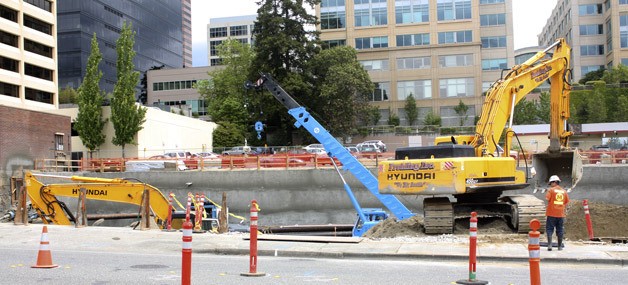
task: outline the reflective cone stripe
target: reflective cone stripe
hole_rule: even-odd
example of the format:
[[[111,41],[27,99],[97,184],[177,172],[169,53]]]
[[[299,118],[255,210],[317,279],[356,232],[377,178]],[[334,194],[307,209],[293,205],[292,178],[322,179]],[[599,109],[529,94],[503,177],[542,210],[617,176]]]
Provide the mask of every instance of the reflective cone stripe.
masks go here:
[[[182,227],[183,231],[182,244],[182,274],[181,285],[187,285],[191,284],[192,255],[192,238],[193,226],[191,221],[188,220],[183,223]]]
[[[50,249],[48,235],[47,226],[43,226],[42,233],[40,242],[40,246],[38,254],[37,261],[36,265],[30,266],[33,268],[54,268],[59,266],[52,263],[52,259]]]
[[[541,285],[540,268],[540,233],[538,230],[540,227],[540,222],[536,219],[530,220],[530,226],[531,230],[529,233],[529,243],[528,247],[529,253],[530,284],[533,285]]]

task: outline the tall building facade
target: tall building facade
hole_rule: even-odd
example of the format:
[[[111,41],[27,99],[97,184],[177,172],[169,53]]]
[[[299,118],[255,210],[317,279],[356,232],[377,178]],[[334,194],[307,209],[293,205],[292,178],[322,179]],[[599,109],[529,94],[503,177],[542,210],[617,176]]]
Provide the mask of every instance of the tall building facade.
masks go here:
[[[182,6],[182,37],[183,43],[183,67],[193,67],[192,56],[192,36],[191,31],[192,33],[191,22],[191,0],[181,0]]]
[[[628,0],[558,0],[549,19],[538,38],[540,46],[546,46],[552,43],[558,38],[565,38],[572,48],[572,64],[573,76],[575,80],[579,80],[589,72],[597,70],[603,67],[609,69],[620,64],[628,65]]]
[[[54,1],[42,0],[15,0],[13,1],[1,1],[0,6],[0,104],[28,109],[47,110],[53,110],[58,108],[57,73],[57,27],[56,6]]]
[[[381,116],[379,124],[386,124],[391,113],[399,117],[402,125],[407,125],[404,105],[410,93],[416,99],[420,117],[415,124],[421,124],[428,113],[433,112],[441,117],[443,126],[459,126],[461,117],[453,110],[461,101],[469,107],[464,125],[473,125],[475,116],[480,114],[483,101],[482,93],[500,76],[501,70],[512,66],[514,62],[512,0],[323,0],[316,8],[316,14],[320,20],[321,39],[329,46],[348,45],[358,49],[358,59],[368,71],[372,81],[376,83],[376,89],[370,98],[373,104],[379,108]]]
[[[116,63],[117,59],[116,42],[120,35],[123,22],[131,23],[135,36],[135,47],[136,55],[134,61],[135,69],[140,72],[144,72],[155,66],[178,68],[183,66],[183,33],[182,0],[174,0],[151,1],[147,4],[141,1],[121,0],[112,1],[96,0],[87,1],[79,0],[64,0],[58,2],[58,27],[59,87],[79,87],[86,72],[87,59],[90,53],[91,39],[95,33],[98,39],[99,47],[103,57],[100,66],[103,76],[101,80],[101,88],[108,92],[112,92],[116,81]]]
[[[220,59],[217,53],[217,47],[228,39],[235,39],[245,44],[249,44],[253,45],[253,38],[252,36],[253,26],[257,16],[255,15],[249,15],[245,16],[241,16],[220,18],[212,18],[207,26],[208,52],[208,66],[215,66],[220,65]]]

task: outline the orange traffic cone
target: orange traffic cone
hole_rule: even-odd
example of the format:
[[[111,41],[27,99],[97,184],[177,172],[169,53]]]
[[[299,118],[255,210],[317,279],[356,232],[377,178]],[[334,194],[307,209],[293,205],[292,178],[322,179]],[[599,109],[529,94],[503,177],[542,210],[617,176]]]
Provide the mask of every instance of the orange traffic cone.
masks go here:
[[[35,268],[54,268],[59,266],[52,263],[51,252],[50,252],[48,236],[47,226],[43,226],[39,252],[38,251],[37,264],[30,267]]]

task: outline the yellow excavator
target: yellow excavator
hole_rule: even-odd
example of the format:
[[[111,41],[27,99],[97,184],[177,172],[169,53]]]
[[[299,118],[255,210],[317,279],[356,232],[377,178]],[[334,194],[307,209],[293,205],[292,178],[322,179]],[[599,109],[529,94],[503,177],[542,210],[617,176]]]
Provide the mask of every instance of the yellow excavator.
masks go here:
[[[149,190],[149,201],[150,209],[154,215],[155,220],[158,225],[162,225],[167,218],[169,207],[168,199],[155,187],[140,181],[135,181],[131,179],[117,178],[112,179],[77,176],[68,177],[35,173],[26,170],[24,177],[24,185],[33,207],[40,216],[44,224],[71,225],[76,220],[72,213],[63,201],[58,200],[57,197],[71,197],[78,198],[82,187],[86,190],[86,199],[91,200],[98,200],[131,204],[140,206],[142,203],[144,190]],[[63,178],[71,180],[71,183],[59,183],[45,184],[36,178],[36,176],[48,176],[56,178]]]
[[[383,194],[420,195],[432,196],[424,199],[424,220],[426,233],[452,233],[456,218],[467,217],[471,211],[476,211],[481,216],[501,216],[508,220],[512,227],[523,233],[529,232],[529,221],[535,218],[544,223],[544,202],[532,195],[525,194],[501,196],[503,191],[522,189],[531,186],[534,174],[536,188],[546,184],[550,175],[558,175],[562,180],[561,187],[574,188],[582,176],[582,161],[578,151],[568,148],[568,140],[572,133],[566,129],[569,116],[570,74],[570,48],[564,39],[560,39],[525,62],[510,69],[504,77],[493,83],[487,92],[481,115],[475,129],[475,134],[436,138],[434,146],[397,148],[394,160],[382,162],[378,168],[379,192]],[[516,135],[512,128],[513,115],[515,105],[537,87],[548,79],[550,83],[550,145],[544,153],[533,154],[533,165],[522,170],[517,169],[517,161],[509,155],[513,139]],[[498,143],[505,132],[503,152]],[[449,201],[452,194],[455,201]]]

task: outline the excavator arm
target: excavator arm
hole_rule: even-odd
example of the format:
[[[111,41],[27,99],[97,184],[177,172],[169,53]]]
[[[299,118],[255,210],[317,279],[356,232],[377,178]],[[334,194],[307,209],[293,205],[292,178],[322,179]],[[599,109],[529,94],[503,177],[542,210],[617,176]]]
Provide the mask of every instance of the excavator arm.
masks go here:
[[[166,221],[168,213],[168,200],[158,189],[148,184],[127,179],[111,179],[74,176],[68,177],[54,176],[69,179],[73,182],[67,183],[44,184],[35,176],[47,176],[43,174],[37,174],[27,171],[24,177],[24,184],[30,199],[33,206],[40,215],[44,223],[51,223],[61,225],[70,225],[75,220],[71,212],[63,201],[58,200],[57,197],[71,197],[78,198],[82,187],[86,190],[86,199],[125,203],[141,206],[143,195],[145,189],[149,191],[149,201],[150,207],[155,216],[156,220]]]
[[[567,148],[568,138],[572,133],[566,130],[566,122],[570,115],[569,110],[569,100],[570,86],[567,78],[570,64],[570,48],[564,39],[560,39],[553,44],[523,63],[512,68],[503,79],[496,81],[487,92],[481,115],[476,127],[475,136],[471,143],[475,147],[476,157],[490,156],[495,152],[497,145],[505,129],[507,133],[504,157],[508,155],[511,146],[513,113],[515,105],[525,97],[534,89],[549,79],[551,83],[550,94],[551,107],[550,112],[550,146],[548,151],[553,153],[558,152],[563,148]],[[552,50],[551,58],[546,59]]]

